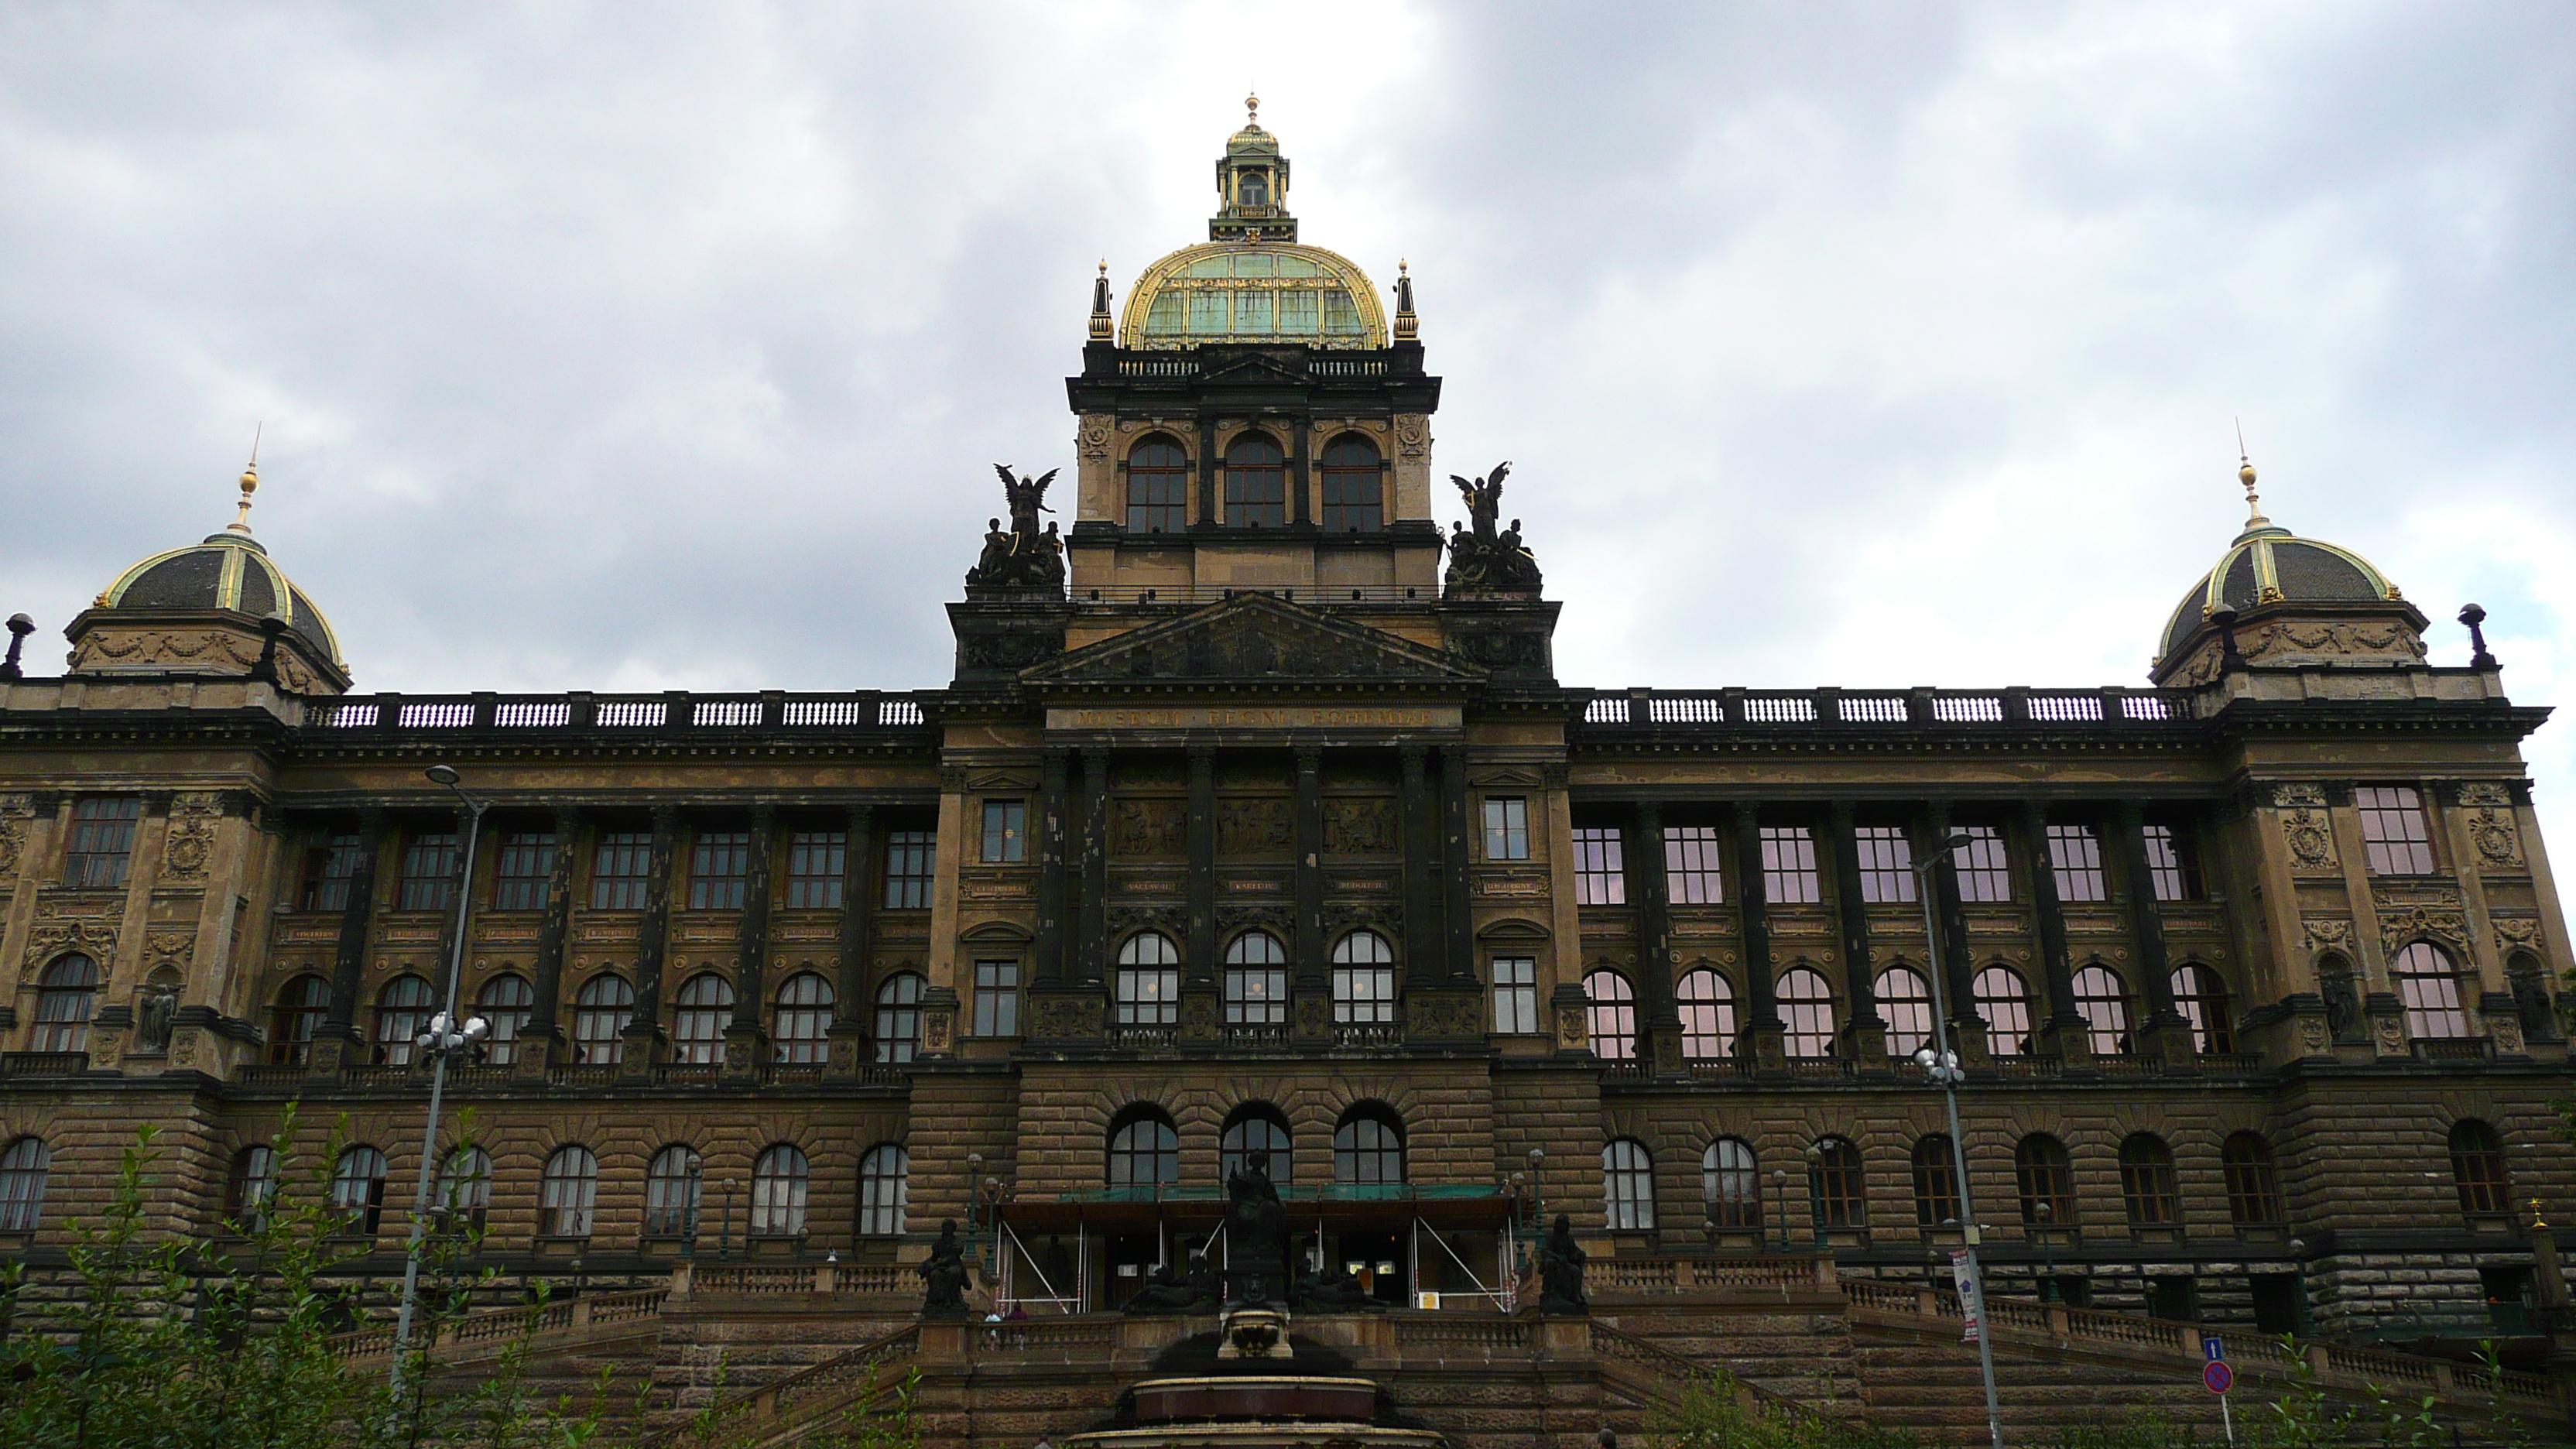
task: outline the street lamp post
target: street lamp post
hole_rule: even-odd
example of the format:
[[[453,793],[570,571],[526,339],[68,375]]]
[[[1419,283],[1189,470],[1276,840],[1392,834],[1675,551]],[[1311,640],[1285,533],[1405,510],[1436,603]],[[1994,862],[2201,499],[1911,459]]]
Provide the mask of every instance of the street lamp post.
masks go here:
[[[684,1240],[681,1251],[682,1258],[695,1261],[699,1232],[700,1208],[703,1186],[703,1163],[693,1152],[684,1181]]]
[[[2057,1302],[2059,1295],[2054,1268],[2053,1204],[2047,1199],[2043,1198],[2033,1206],[2038,1219],[2044,1257],[2044,1265],[2040,1296],[2042,1302]]]
[[[1992,1449],[2004,1449],[1991,1346],[1991,1325],[1983,1311],[1984,1297],[1977,1251],[1983,1237],[1972,1204],[1956,1090],[1964,1075],[1949,1042],[1939,932],[1933,908],[1932,872],[1940,862],[1974,839],[1963,832],[1950,834],[1932,853],[1912,866],[1923,912],[1933,1000],[1934,1048],[1918,1049],[1914,1057],[1944,1094],[1963,1239],[1965,1277],[1979,1309],[1978,1342],[1982,1380]]]
[[[428,779],[455,794],[467,815],[467,828],[458,873],[456,911],[442,1008],[417,1042],[431,1059],[432,1075],[423,1150],[408,1242],[403,1290],[398,1311],[389,1380],[392,1411],[400,1414],[406,1362],[417,1305],[419,1276],[432,1189],[438,1163],[438,1135],[448,1060],[473,1050],[489,1032],[488,1022],[478,1017],[460,1024],[457,1017],[462,965],[466,944],[474,863],[480,824],[488,803],[462,789],[460,775],[452,766],[436,765],[425,772]]]
[[[730,1224],[734,1193],[737,1180],[729,1175],[724,1181],[725,1194],[720,1231],[719,1262],[730,1260]]]
[[[1527,1153],[1532,1189],[1534,1233],[1544,1236],[1546,1230],[1544,1211],[1543,1166],[1546,1155],[1542,1147],[1532,1146]]]
[[[1789,1247],[1789,1235],[1785,1209],[1785,1195],[1789,1174],[1785,1168],[1775,1168],[1771,1175],[1773,1191],[1773,1218],[1777,1229],[1779,1250],[1785,1253]]]

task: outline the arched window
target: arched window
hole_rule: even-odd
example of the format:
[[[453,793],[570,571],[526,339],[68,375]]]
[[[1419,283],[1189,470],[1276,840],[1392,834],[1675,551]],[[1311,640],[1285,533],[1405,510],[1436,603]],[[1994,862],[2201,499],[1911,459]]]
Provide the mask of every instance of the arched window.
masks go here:
[[[538,1233],[542,1236],[576,1238],[591,1234],[597,1187],[597,1160],[589,1148],[569,1144],[556,1150],[546,1161],[542,1174]]]
[[[837,996],[828,981],[816,972],[802,971],[791,976],[780,986],[774,1010],[773,1040],[777,1061],[790,1064],[818,1064],[829,1060],[828,1033]]]
[[[1376,531],[1383,527],[1381,458],[1377,448],[1365,438],[1346,434],[1331,441],[1320,454],[1321,518],[1323,529],[1329,533]]]
[[[1778,1004],[1785,1028],[1784,1047],[1790,1057],[1815,1058],[1832,1057],[1836,1031],[1832,993],[1823,975],[1811,969],[1797,966],[1784,973],[1778,981]]]
[[[1244,433],[1233,440],[1226,451],[1224,473],[1225,522],[1228,527],[1279,528],[1286,524],[1286,480],[1284,456],[1277,442],[1259,433]]]
[[[1978,1015],[1988,1024],[1989,1050],[1997,1056],[2030,1054],[2033,1048],[2030,997],[2024,978],[2010,968],[1999,964],[1986,967],[1973,979],[1972,992]]]
[[[875,1031],[875,1060],[881,1063],[905,1063],[914,1060],[919,1047],[922,1027],[920,1004],[924,987],[923,977],[911,972],[895,972],[884,979],[876,994]]]
[[[1950,1137],[1945,1134],[1929,1134],[1917,1140],[1911,1152],[1911,1173],[1917,1223],[1921,1227],[1936,1227],[1959,1220],[1956,1162]]]
[[[1376,1103],[1356,1105],[1345,1113],[1335,1129],[1335,1182],[1349,1184],[1392,1184],[1406,1181],[1403,1128],[1393,1111]]]
[[[1293,1138],[1285,1120],[1276,1108],[1266,1104],[1249,1104],[1235,1110],[1222,1130],[1220,1144],[1220,1179],[1229,1179],[1244,1166],[1250,1154],[1264,1154],[1267,1177],[1275,1184],[1286,1185],[1293,1180]]]
[[[898,1144],[884,1143],[871,1148],[861,1159],[858,1233],[862,1236],[886,1237],[899,1236],[905,1231],[909,1162],[907,1149]]]
[[[1732,1136],[1715,1139],[1703,1152],[1702,1185],[1709,1223],[1716,1228],[1757,1229],[1762,1225],[1761,1185],[1756,1154],[1749,1144]]]
[[[1171,439],[1157,435],[1142,440],[1131,450],[1128,462],[1127,529],[1134,532],[1179,534],[1187,528],[1188,459],[1182,448]]]
[[[372,1236],[379,1230],[387,1173],[385,1154],[371,1146],[358,1145],[345,1148],[336,1164],[331,1184],[331,1207],[339,1219],[338,1230],[350,1234]]]
[[[1601,1154],[1607,1226],[1614,1231],[1648,1231],[1656,1227],[1652,1157],[1643,1145],[1631,1139],[1621,1138],[1608,1143]]]
[[[2172,1151],[2162,1139],[2150,1133],[2133,1133],[2123,1140],[2119,1153],[2122,1190],[2128,1221],[2132,1226],[2165,1226],[2181,1222],[2181,1212]]]
[[[29,1136],[17,1139],[0,1153],[0,1232],[34,1232],[40,1219],[50,1168],[50,1150],[40,1138]]]
[[[2023,1137],[2015,1149],[2015,1167],[2021,1217],[2024,1226],[2073,1227],[2078,1220],[2069,1155],[2061,1142],[2049,1134],[2037,1133]]]
[[[2469,1214],[2503,1214],[2511,1211],[2511,1184],[2501,1138],[2489,1124],[2469,1118],[2456,1124],[2449,1136],[2452,1169],[2462,1211]]]
[[[100,977],[92,958],[75,952],[58,958],[45,969],[40,984],[31,1050],[45,1052],[85,1052]]]
[[[573,1046],[576,1063],[592,1065],[615,1065],[622,1061],[623,1033],[632,1016],[635,1002],[634,989],[624,978],[612,973],[596,976],[582,986],[576,997]]]
[[[648,1164],[644,1233],[649,1237],[690,1237],[703,1212],[703,1165],[699,1152],[684,1144],[671,1144],[658,1151]]]
[[[517,1061],[520,1035],[533,1013],[534,989],[525,978],[512,973],[504,973],[487,982],[477,996],[475,1011],[491,1025],[484,1046],[484,1060],[491,1065],[511,1065]]]
[[[1237,936],[1228,948],[1223,983],[1225,1022],[1231,1026],[1259,1026],[1284,1024],[1287,1018],[1287,987],[1286,954],[1278,940],[1266,932],[1253,931]]]
[[[1682,1023],[1682,1055],[1693,1060],[1712,1060],[1730,1057],[1737,1029],[1731,984],[1715,970],[1701,969],[1688,972],[1677,985],[1677,1004]]]
[[[2287,1221],[2271,1151],[2261,1135],[2248,1131],[2231,1134],[2222,1145],[2222,1161],[2232,1223],[2239,1226],[2270,1225]]]
[[[1177,1134],[1172,1122],[1155,1108],[1129,1108],[1113,1121],[1107,1144],[1108,1184],[1111,1188],[1153,1189],[1179,1182]]]
[[[809,1176],[808,1158],[797,1146],[781,1143],[767,1148],[755,1162],[752,1185],[750,1232],[755,1235],[786,1236],[801,1235],[805,1229]]]
[[[1928,979],[1909,965],[1897,964],[1880,973],[1874,985],[1880,1014],[1887,1025],[1886,1046],[1890,1056],[1907,1057],[1931,1042],[1934,1027],[1932,999]]]
[[[1867,1217],[1862,1158],[1857,1145],[1836,1135],[1820,1139],[1809,1159],[1811,1207],[1815,1225],[1819,1228],[1858,1228],[1866,1225]]]
[[[1384,938],[1371,930],[1351,931],[1338,942],[1333,950],[1332,985],[1336,1025],[1392,1025],[1396,1019],[1396,988],[1391,949]]]
[[[712,972],[703,972],[686,980],[675,999],[677,1010],[674,1038],[675,1060],[681,1064],[706,1065],[723,1061],[724,1035],[733,1018],[734,992],[729,982]]]
[[[1121,1026],[1168,1026],[1176,1023],[1179,988],[1179,953],[1169,938],[1155,932],[1144,932],[1130,938],[1121,949],[1114,984],[1115,1022]]]
[[[328,983],[316,975],[303,975],[290,980],[280,991],[272,1011],[267,1058],[274,1065],[303,1065],[308,1063],[313,1035],[327,1018],[329,997]]]
[[[2404,1010],[2406,1027],[2411,1039],[2462,1039],[2473,1034],[2461,1001],[2456,966],[2447,954],[2429,941],[2417,941],[2402,949],[2389,965]]]
[[[478,1231],[485,1226],[491,1188],[492,1165],[489,1154],[478,1146],[467,1144],[452,1148],[442,1166],[432,1201],[432,1210],[448,1227],[467,1226]]]
[[[2170,979],[2176,1008],[2190,1027],[2194,1048],[2201,1053],[2231,1053],[2236,1050],[2227,988],[2217,972],[2204,964],[2187,962],[2172,971]]]
[[[2098,1056],[2128,1055],[2133,1051],[2130,1002],[2125,981],[2109,967],[2094,962],[2076,971],[2072,977],[2073,1003],[2078,1014],[2086,1021],[2091,1050]]]
[[[1634,993],[1627,979],[1616,971],[1604,969],[1592,971],[1582,981],[1587,1003],[1587,1027],[1592,1051],[1602,1060],[1632,1060],[1636,1053]]]
[[[234,1153],[228,1178],[226,1198],[226,1216],[237,1230],[246,1234],[261,1232],[267,1226],[269,1206],[276,1194],[276,1154],[268,1144],[255,1144]]]
[[[407,974],[396,977],[384,986],[377,1003],[374,1038],[381,1063],[396,1066],[411,1064],[418,1050],[417,1038],[425,1032],[434,1009],[433,991],[428,981],[420,976]]]

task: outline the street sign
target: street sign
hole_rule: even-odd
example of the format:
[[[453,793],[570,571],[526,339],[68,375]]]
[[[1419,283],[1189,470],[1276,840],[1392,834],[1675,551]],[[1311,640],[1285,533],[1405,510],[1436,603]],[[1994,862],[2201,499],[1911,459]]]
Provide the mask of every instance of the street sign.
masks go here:
[[[2204,1384],[2212,1394],[2226,1395],[2232,1387],[2235,1375],[2229,1365],[2222,1360],[2213,1359],[2206,1364],[2204,1371]]]
[[[2210,1363],[2224,1362],[2223,1339],[2215,1335],[2204,1335],[2203,1340],[2205,1359]]]

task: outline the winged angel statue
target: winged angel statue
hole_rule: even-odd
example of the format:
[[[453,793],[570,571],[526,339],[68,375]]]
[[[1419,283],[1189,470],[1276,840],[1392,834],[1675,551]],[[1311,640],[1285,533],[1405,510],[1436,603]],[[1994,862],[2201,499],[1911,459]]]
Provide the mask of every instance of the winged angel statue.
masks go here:
[[[1541,587],[1541,573],[1532,554],[1523,545],[1518,518],[1498,532],[1496,525],[1504,483],[1512,467],[1508,461],[1498,464],[1487,477],[1472,480],[1452,474],[1452,479],[1468,509],[1470,522],[1466,527],[1455,524],[1449,538],[1450,560],[1444,585],[1449,591],[1535,591]]]
[[[1063,543],[1055,523],[1049,521],[1041,532],[1037,515],[1054,511],[1043,502],[1046,490],[1060,470],[1052,469],[1035,478],[1017,476],[1010,465],[995,464],[1005,490],[1010,526],[1006,532],[1000,517],[989,519],[984,547],[976,565],[967,572],[965,582],[970,589],[1062,589],[1066,578]]]

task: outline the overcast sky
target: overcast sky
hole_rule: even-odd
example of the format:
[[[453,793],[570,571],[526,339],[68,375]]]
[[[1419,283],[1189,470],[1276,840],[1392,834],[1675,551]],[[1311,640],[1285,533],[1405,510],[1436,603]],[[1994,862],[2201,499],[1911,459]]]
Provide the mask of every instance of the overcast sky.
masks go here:
[[[1070,465],[1062,377],[1076,369],[1094,261],[1124,289],[1160,253],[1204,238],[1215,158],[1251,86],[1292,161],[1302,234],[1387,278],[1411,259],[1431,366],[1447,378],[1435,463],[1446,473],[1515,461],[1511,499],[1564,610],[1559,674],[1572,684],[1763,687],[2141,683],[2162,620],[2241,525],[2233,418],[2241,417],[2274,519],[2370,556],[2432,617],[2435,662],[2466,662],[2459,603],[2481,601],[2517,700],[2576,703],[2576,206],[2576,8],[2556,4],[1997,6],[1062,5],[52,6],[0,7],[0,609],[33,614],[45,666],[68,619],[125,564],[223,525],[254,422],[266,423],[256,531],[335,623],[362,690],[910,687],[946,680],[945,618],[997,492],[989,464]],[[2528,746],[2563,860],[2576,857],[2576,726],[2555,723]]]

